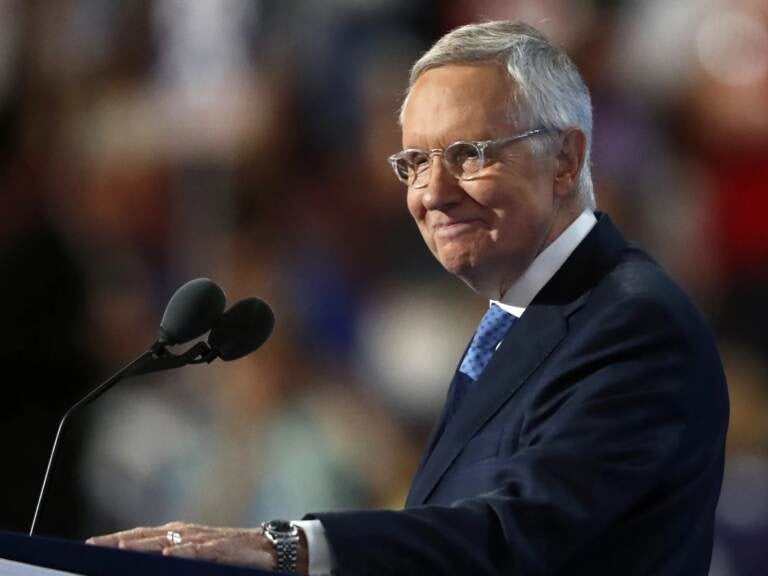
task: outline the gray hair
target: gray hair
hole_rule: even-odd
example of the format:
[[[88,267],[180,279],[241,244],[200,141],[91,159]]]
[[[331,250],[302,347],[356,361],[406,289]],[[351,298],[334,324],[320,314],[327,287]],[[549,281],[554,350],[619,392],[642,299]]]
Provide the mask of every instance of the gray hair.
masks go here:
[[[576,186],[587,207],[594,209],[596,205],[590,167],[590,158],[592,138],[592,111],[590,94],[575,65],[565,52],[555,46],[538,30],[524,23],[504,21],[492,21],[459,27],[440,38],[411,68],[408,93],[420,76],[430,69],[447,65],[496,62],[505,68],[515,86],[512,101],[515,105],[510,112],[510,121],[526,125],[530,129],[542,127],[560,129],[575,127],[584,132],[586,139],[585,161]],[[552,140],[545,137],[528,140],[534,152],[541,153]],[[399,115],[401,123],[408,98],[407,94]]]

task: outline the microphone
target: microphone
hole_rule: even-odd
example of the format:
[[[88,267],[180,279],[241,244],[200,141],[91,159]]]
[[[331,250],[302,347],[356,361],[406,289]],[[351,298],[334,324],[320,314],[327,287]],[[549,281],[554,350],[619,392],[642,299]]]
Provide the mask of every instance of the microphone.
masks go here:
[[[210,330],[214,324],[223,316],[226,300],[223,290],[211,280],[206,278],[199,278],[190,281],[178,288],[167,304],[160,326],[159,338],[149,350],[121,369],[107,380],[95,388],[68,409],[60,421],[53,444],[30,529],[29,536],[33,535],[45,496],[49,479],[54,463],[62,431],[70,416],[91,403],[124,378],[141,374],[174,368],[195,362],[198,356],[211,352],[207,344],[200,342],[182,354],[176,355],[171,354],[166,350],[166,346],[186,343]]]
[[[173,295],[167,305],[160,324],[160,332],[158,342],[169,345],[182,344],[194,339],[209,331],[216,321],[222,316],[226,303],[226,297],[221,288],[211,280],[207,278],[198,278],[190,281],[181,286]]]
[[[224,312],[214,325],[208,337],[208,343],[213,353],[225,361],[230,361],[238,359],[256,350],[265,343],[272,333],[275,321],[274,315],[269,305],[261,299],[255,297],[251,297],[239,301]]]

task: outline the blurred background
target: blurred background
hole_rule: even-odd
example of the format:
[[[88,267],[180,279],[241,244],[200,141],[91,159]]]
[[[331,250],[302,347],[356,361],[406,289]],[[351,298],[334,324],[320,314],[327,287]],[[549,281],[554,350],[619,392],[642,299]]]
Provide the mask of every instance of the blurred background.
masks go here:
[[[396,116],[411,63],[439,36],[454,26],[483,19],[520,19],[537,26],[573,55],[592,91],[595,111],[594,172],[599,205],[632,238],[651,251],[695,298],[718,332],[733,402],[726,477],[720,504],[712,575],[757,574],[768,562],[768,306],[768,0],[464,0],[56,0],[0,0],[0,357],[2,361],[0,530],[27,531],[58,419],[66,407],[153,342],[165,303],[178,285],[195,276],[211,276],[225,289],[230,301],[256,294],[271,303],[278,319],[274,336],[258,353],[235,363],[195,367],[126,382],[85,411],[67,434],[39,532],[73,538],[176,519],[213,524],[250,525],[274,517],[298,518],[309,511],[366,507],[400,507],[458,358],[486,305],[434,263],[407,214],[404,189],[391,173],[385,157],[401,148]]]

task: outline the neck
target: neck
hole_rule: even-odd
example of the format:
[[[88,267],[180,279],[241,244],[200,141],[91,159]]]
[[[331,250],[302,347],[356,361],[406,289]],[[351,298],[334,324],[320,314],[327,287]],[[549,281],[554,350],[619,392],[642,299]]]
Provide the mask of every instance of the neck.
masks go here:
[[[465,277],[460,278],[475,292],[487,300],[501,300],[513,284],[518,281],[539,255],[557,239],[581,214],[585,208],[583,202],[571,202],[568,207],[561,210],[556,213],[534,254],[524,265],[513,268],[498,268],[478,274],[471,278]]]

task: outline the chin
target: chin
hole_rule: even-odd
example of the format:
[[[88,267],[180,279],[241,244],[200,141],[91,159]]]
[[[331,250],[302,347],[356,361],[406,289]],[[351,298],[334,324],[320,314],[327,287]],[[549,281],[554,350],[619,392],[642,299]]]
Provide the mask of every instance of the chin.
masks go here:
[[[471,266],[471,260],[470,256],[466,251],[450,250],[441,250],[440,249],[433,251],[433,254],[438,261],[448,272],[453,273]]]
[[[454,254],[438,256],[438,260],[446,271],[460,278],[464,281],[471,285],[473,280],[478,274],[478,264],[476,259],[467,254]]]
[[[530,263],[523,265],[512,265],[516,261],[510,257],[506,260],[493,259],[489,256],[480,260],[472,254],[461,253],[459,254],[443,254],[438,256],[438,260],[446,271],[457,277],[470,287],[477,294],[487,298],[500,299],[513,282],[517,280]]]

